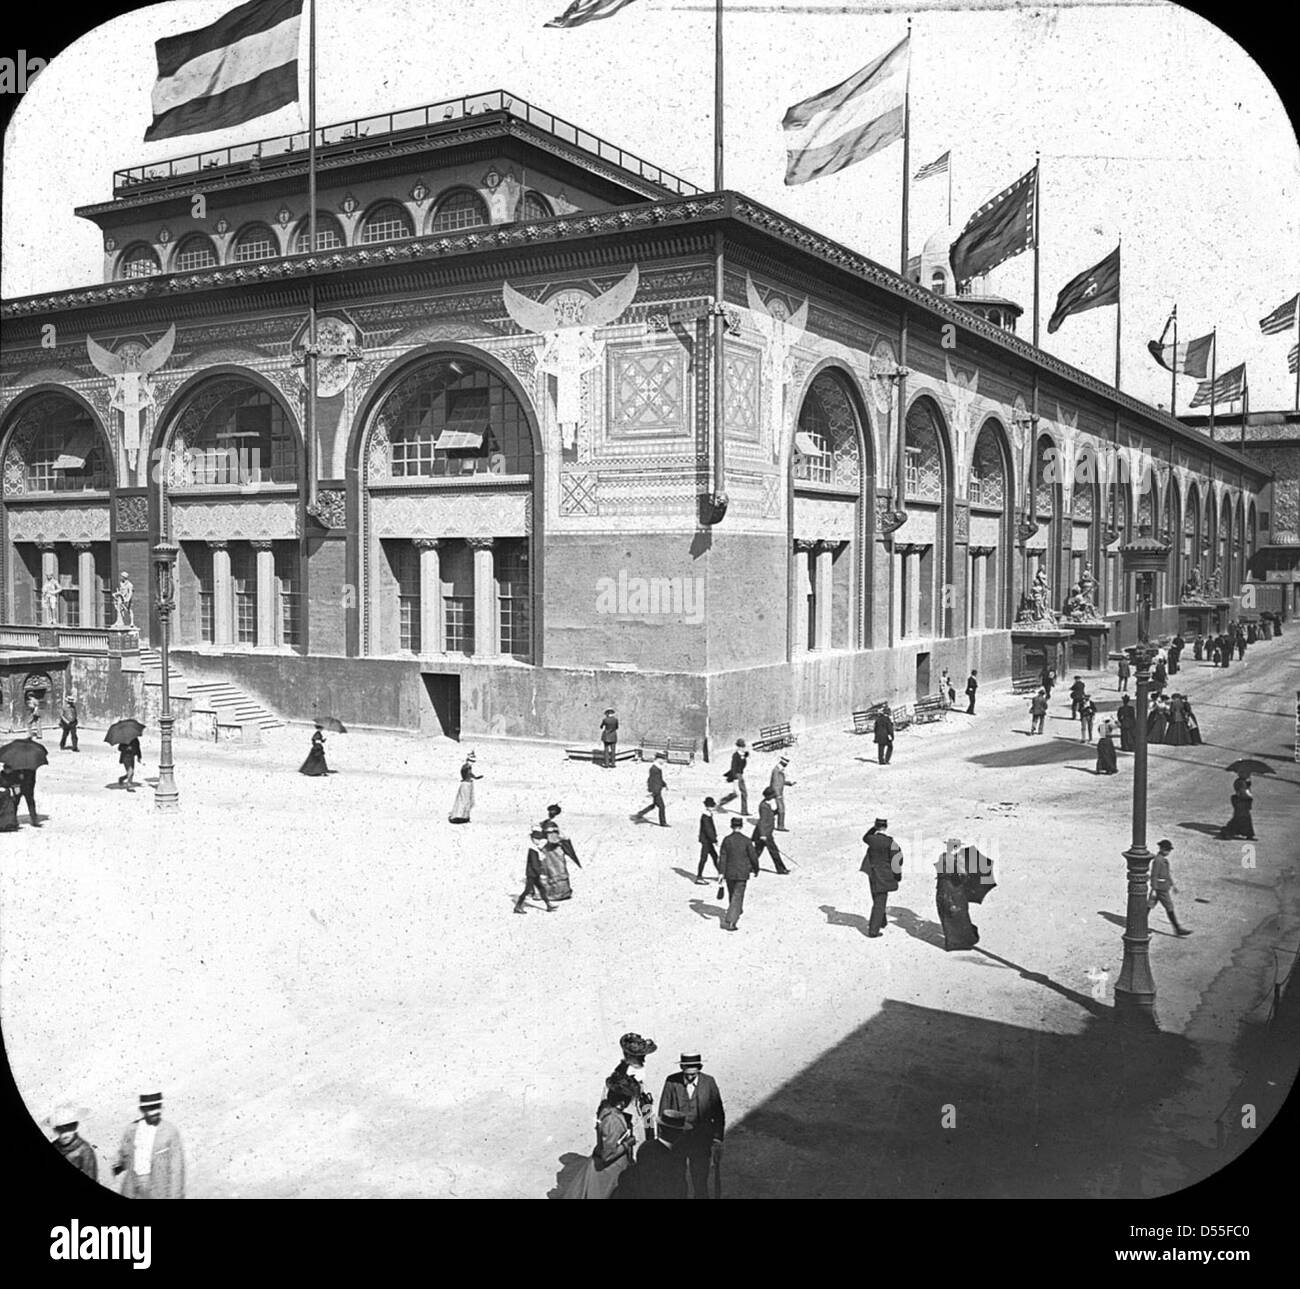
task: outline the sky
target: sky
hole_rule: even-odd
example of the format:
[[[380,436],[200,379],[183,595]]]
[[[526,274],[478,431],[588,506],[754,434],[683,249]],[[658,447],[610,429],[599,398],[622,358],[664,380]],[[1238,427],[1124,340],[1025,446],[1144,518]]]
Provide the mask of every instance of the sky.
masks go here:
[[[895,269],[899,266],[902,144],[832,176],[787,189],[781,119],[789,105],[839,82],[897,43],[912,15],[911,170],[952,149],[954,225],[1031,167],[1040,150],[1042,348],[1108,382],[1114,375],[1115,311],[1107,307],[1070,318],[1049,338],[1045,322],[1064,283],[1123,243],[1122,386],[1154,405],[1168,406],[1170,378],[1145,351],[1177,303],[1181,341],[1219,328],[1219,370],[1247,361],[1253,410],[1293,406],[1295,385],[1284,358],[1297,333],[1262,337],[1257,321],[1300,289],[1300,146],[1278,93],[1245,51],[1202,17],[1175,5],[1086,0],[1032,8],[1002,2],[772,3],[725,0],[725,184]],[[568,30],[544,28],[566,0],[318,0],[318,120],[321,124],[504,88],[700,185],[712,188],[714,6],[699,0],[636,0],[612,18]],[[5,298],[84,286],[101,280],[100,233],[72,208],[110,199],[113,169],[302,129],[306,101],[229,131],[145,145],[156,38],[204,26],[232,7],[232,0],[186,0],[142,8],[92,29],[51,60],[19,105],[5,137],[1,293]],[[913,186],[910,250],[947,222],[948,182],[939,177]],[[988,287],[1025,305],[1020,334],[1030,336],[1032,254],[995,269]],[[1179,411],[1186,410],[1196,382],[1179,378]]]

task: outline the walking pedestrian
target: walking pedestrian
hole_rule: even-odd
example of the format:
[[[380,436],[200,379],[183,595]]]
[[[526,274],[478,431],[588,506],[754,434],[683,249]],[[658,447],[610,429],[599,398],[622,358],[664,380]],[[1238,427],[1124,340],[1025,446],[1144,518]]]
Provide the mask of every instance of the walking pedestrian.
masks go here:
[[[873,726],[873,735],[877,748],[879,764],[886,765],[891,762],[895,739],[895,725],[889,708],[886,706],[876,715]]]
[[[718,858],[716,825],[712,813],[717,804],[712,797],[706,797],[703,802],[704,810],[700,819],[698,840],[700,845],[700,851],[696,879],[696,884],[708,884],[708,880],[704,876],[705,863],[711,860],[716,871],[720,871]]]
[[[318,723],[312,736],[310,750],[308,756],[300,767],[300,773],[310,777],[319,777],[326,776],[330,773],[326,761],[324,746],[326,739],[321,726]]]
[[[1093,737],[1093,728],[1096,711],[1095,704],[1089,695],[1085,690],[1079,708],[1079,716],[1081,732],[1081,741],[1091,742]]]
[[[1252,814],[1253,808],[1253,794],[1251,790],[1251,778],[1247,773],[1235,778],[1231,800],[1233,813],[1230,819],[1220,832],[1220,839],[1255,839]]]
[[[944,950],[948,952],[974,948],[979,942],[979,932],[969,917],[970,894],[968,884],[973,877],[966,870],[966,852],[959,839],[950,839],[936,866],[936,906],[944,936]],[[979,875],[974,873],[974,880],[978,881]]]
[[[795,786],[795,781],[787,778],[788,756],[782,756],[772,771],[769,782],[774,798],[777,815],[776,830],[781,831],[788,831],[785,824],[785,808],[784,793],[786,786]]]
[[[140,1199],[183,1199],[185,1184],[185,1161],[179,1132],[171,1123],[162,1120],[162,1093],[141,1094],[139,1101],[141,1118],[130,1124],[125,1131],[113,1169],[114,1176],[124,1174],[120,1192],[124,1197]]]
[[[740,796],[740,815],[749,816],[746,779],[745,774],[750,753],[745,740],[741,738],[736,741],[735,749],[732,753],[730,767],[724,777],[728,783],[733,786],[733,790],[722,798],[718,805],[719,810],[725,810],[729,803]]]
[[[1151,676],[1151,691],[1153,695],[1159,696],[1168,685],[1168,675],[1164,659],[1157,659]]]
[[[1135,746],[1136,711],[1131,704],[1129,695],[1125,694],[1122,698],[1120,707],[1116,714],[1120,737],[1120,750],[1132,752]]]
[[[1100,725],[1097,746],[1096,774],[1108,775],[1117,773],[1117,757],[1113,737],[1115,730],[1115,723],[1109,718],[1104,718]]]
[[[1198,631],[1193,641],[1194,660],[1198,662],[1203,661],[1204,657],[1204,649],[1205,643],[1204,636]]]
[[[780,875],[787,875],[789,870],[785,866],[775,837],[776,823],[778,817],[774,789],[769,786],[763,790],[763,798],[759,805],[758,818],[751,840],[754,842],[756,861],[766,848],[771,854],[776,872]]]
[[[1181,634],[1176,634],[1172,642],[1169,652],[1169,674],[1178,674],[1181,662],[1181,655],[1187,645]]]
[[[867,935],[871,938],[877,938],[886,924],[886,910],[888,894],[899,887],[903,858],[901,847],[887,832],[888,820],[877,817],[872,827],[864,834],[863,839],[867,846],[860,870],[868,875],[872,901],[872,906]]]
[[[965,691],[968,701],[967,714],[975,714],[976,706],[976,698],[979,685],[977,678],[977,671],[972,669],[970,673],[966,684]]]
[[[1031,735],[1042,735],[1044,722],[1048,709],[1048,698],[1045,690],[1041,686],[1032,699],[1030,708],[1031,722]]]
[[[73,695],[69,694],[65,699],[60,714],[61,737],[59,746],[61,750],[66,750],[70,738],[72,752],[79,752],[78,739],[78,714],[76,701]]]
[[[19,827],[17,818],[19,777],[18,771],[0,767],[0,832],[18,831]]]
[[[37,695],[29,693],[26,697],[26,705],[28,713],[28,738],[43,741],[42,707]]]
[[[1071,719],[1078,718],[1080,708],[1084,699],[1086,687],[1080,676],[1076,675],[1069,691],[1071,702]]]
[[[1127,691],[1131,674],[1131,665],[1126,655],[1121,655],[1118,664],[1118,683],[1117,690],[1122,693]]]
[[[452,824],[464,824],[469,822],[474,801],[474,781],[483,778],[482,774],[475,773],[476,752],[469,751],[460,769],[460,782],[449,819]]]
[[[559,844],[565,856],[581,869],[582,865],[576,853],[576,849],[569,837],[559,823],[559,816],[562,812],[561,806],[557,804],[552,804],[547,807],[547,818],[541,822],[540,826],[543,832],[549,829],[554,829]]]
[[[95,1149],[78,1134],[80,1114],[75,1108],[68,1106],[59,1106],[55,1110],[50,1122],[56,1136],[53,1144],[66,1161],[93,1181],[98,1181],[98,1167]]]
[[[1055,670],[1046,664],[1040,674],[1041,683],[1045,694],[1049,702],[1051,697],[1052,691],[1057,679]]]
[[[547,877],[543,866],[541,853],[538,843],[544,842],[545,834],[540,828],[530,832],[530,840],[535,844],[527,849],[524,889],[517,898],[514,905],[514,914],[525,914],[524,904],[530,894],[544,902],[547,912],[555,912],[555,907],[549,898]]]
[[[602,768],[614,768],[616,761],[616,752],[619,724],[618,719],[613,708],[605,709],[600,725],[602,749]]]
[[[1199,724],[1189,699],[1183,695],[1183,701],[1189,738],[1191,745],[1202,745],[1202,739]]]
[[[1158,842],[1158,854],[1151,860],[1150,881],[1150,892],[1148,896],[1148,908],[1153,910],[1157,903],[1162,905],[1177,936],[1183,937],[1193,933],[1179,924],[1171,896],[1179,890],[1173,883],[1169,859],[1174,844],[1166,839]]]
[[[666,827],[667,823],[663,794],[666,788],[661,762],[666,761],[666,753],[661,751],[657,753],[648,773],[647,790],[651,798],[650,803],[631,817],[639,822],[651,809],[657,809],[659,826]]]
[[[1165,741],[1170,745],[1179,746],[1190,745],[1191,741],[1187,723],[1186,704],[1181,694],[1175,693],[1170,697],[1168,709],[1168,723]]]
[[[552,903],[568,900],[573,896],[565,854],[561,844],[558,826],[551,821],[543,825],[543,844],[540,853],[541,866],[547,880],[547,896]]]
[[[1147,741],[1149,745],[1164,743],[1168,727],[1168,714],[1167,703],[1163,696],[1157,694],[1148,715],[1147,730]]]
[[[665,1081],[659,1104],[660,1138],[670,1146],[679,1171],[683,1171],[690,1177],[694,1199],[708,1199],[709,1172],[720,1158],[725,1131],[725,1110],[715,1079],[702,1072],[703,1059],[696,1053],[682,1053],[679,1062],[679,1072],[669,1075]]]
[[[1244,662],[1247,646],[1247,640],[1244,632],[1239,627],[1236,636],[1236,645],[1238,660]]]
[[[750,877],[756,877],[759,871],[755,846],[752,840],[744,836],[742,829],[744,821],[738,817],[733,817],[730,824],[731,831],[721,844],[720,864],[722,876],[727,888],[728,905],[721,921],[721,928],[726,931],[735,931],[744,906],[745,888]]]
[[[137,763],[143,760],[140,742],[138,736],[119,746],[119,760],[125,771],[118,779],[119,784],[125,784],[128,791],[134,792],[135,788],[135,768]]]

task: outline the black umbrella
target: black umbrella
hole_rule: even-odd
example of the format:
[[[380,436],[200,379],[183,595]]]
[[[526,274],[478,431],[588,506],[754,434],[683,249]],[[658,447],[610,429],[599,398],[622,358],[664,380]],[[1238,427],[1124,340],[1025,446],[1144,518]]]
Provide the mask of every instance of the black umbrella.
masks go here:
[[[1244,758],[1236,761],[1227,767],[1228,772],[1233,772],[1241,776],[1247,776],[1255,774],[1271,774],[1275,773],[1274,767],[1257,759]]]
[[[323,729],[331,732],[342,733],[348,732],[346,727],[342,721],[337,718],[332,716],[316,719],[316,725]]]
[[[118,745],[128,743],[137,738],[144,732],[145,725],[134,718],[124,718],[113,723],[106,732],[104,739],[108,743]]]
[[[34,739],[19,739],[11,742],[0,748],[0,762],[9,768],[22,770],[35,769],[48,764],[48,753],[43,743]]]
[[[949,870],[962,874],[962,885],[970,902],[978,904],[982,902],[986,894],[996,886],[993,876],[993,865],[992,858],[983,854],[974,845],[954,849],[952,861],[945,855],[943,863],[953,865]]]

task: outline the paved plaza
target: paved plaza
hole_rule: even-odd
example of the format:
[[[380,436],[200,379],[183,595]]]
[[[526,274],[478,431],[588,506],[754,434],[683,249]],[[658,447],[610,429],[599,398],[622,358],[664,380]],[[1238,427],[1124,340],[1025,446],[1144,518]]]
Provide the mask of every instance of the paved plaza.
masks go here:
[[[329,737],[329,779],[299,776],[310,730],[277,730],[255,749],[176,742],[181,813],[160,817],[148,789],[120,791],[113,751],[86,729],[80,756],[52,749],[37,795],[45,825],[3,837],[2,1024],[13,1075],[38,1120],[60,1099],[86,1106],[81,1132],[107,1159],[144,1088],[161,1088],[185,1143],[192,1197],[543,1197],[591,1146],[593,1112],[626,1030],[656,1039],[646,1085],[657,1095],[680,1050],[700,1051],[728,1107],[724,1189],[729,1196],[1154,1195],[1182,1187],[1223,1165],[1214,1123],[1244,1074],[1236,1043],[1300,941],[1295,819],[1300,777],[1292,756],[1298,637],[1289,632],[1223,672],[1188,660],[1171,685],[1192,697],[1206,744],[1152,748],[1149,843],[1170,837],[1179,912],[1195,935],[1175,940],[1159,908],[1151,917],[1160,1035],[1126,1036],[1110,1017],[1124,909],[1133,758],[1113,778],[1094,777],[1095,746],[1080,743],[1063,688],[1054,695],[1046,738],[1028,738],[1027,700],[990,683],[975,715],[900,733],[892,766],[878,767],[872,741],[835,729],[806,732],[792,752],[787,878],[765,869],[750,887],[739,935],[721,935],[714,887],[693,885],[701,799],[722,794],[725,758],[667,770],[669,829],[629,822],[644,802],[644,766],[597,770],[543,744],[479,742],[478,804],[467,828],[446,822],[466,744],[363,731]],[[982,936],[978,950],[945,954],[935,915],[933,861],[950,835],[995,851],[997,887],[973,914]],[[557,800],[582,862],[571,903],[512,917],[530,826]],[[905,849],[904,875],[880,943],[868,943],[861,834],[881,814]],[[1255,779],[1256,867],[1214,834],[1229,814],[1229,762],[1257,755],[1278,771]],[[1088,678],[1103,715],[1116,704],[1114,675]],[[756,796],[777,756],[754,754],[749,782]],[[157,731],[148,731],[144,776],[156,774]],[[593,730],[605,703],[590,695]]]

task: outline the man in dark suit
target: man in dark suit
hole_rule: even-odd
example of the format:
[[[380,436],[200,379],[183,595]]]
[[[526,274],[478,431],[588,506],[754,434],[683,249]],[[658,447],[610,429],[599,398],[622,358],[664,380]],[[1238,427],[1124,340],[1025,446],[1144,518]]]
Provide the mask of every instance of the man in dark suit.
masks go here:
[[[602,768],[613,768],[615,764],[615,757],[619,722],[613,708],[605,710],[601,723],[601,738],[603,754]]]
[[[892,758],[892,754],[895,738],[895,728],[890,711],[886,706],[875,718],[873,729],[873,735],[878,751],[878,763],[883,764],[889,764]]]
[[[749,815],[745,774],[750,753],[745,740],[742,738],[737,740],[735,749],[732,754],[730,767],[724,778],[733,785],[734,790],[722,798],[718,809],[723,809],[739,795],[740,801],[740,813],[745,816]]]
[[[71,739],[71,750],[79,753],[78,738],[78,713],[75,699],[70,695],[65,699],[60,716],[60,725],[62,733],[59,746],[61,750],[66,749],[69,739]]]
[[[703,1072],[700,1055],[683,1053],[680,1058],[680,1072],[667,1076],[660,1099],[659,1120],[661,1139],[670,1145],[678,1167],[683,1156],[692,1183],[694,1199],[708,1198],[708,1177],[713,1160],[720,1157],[725,1131],[725,1111],[715,1080]]]
[[[752,876],[757,876],[759,868],[753,842],[744,836],[742,831],[744,820],[733,816],[730,826],[731,830],[721,844],[720,867],[728,891],[729,903],[721,922],[722,929],[729,931],[738,930],[736,924],[743,911],[745,887]]]
[[[666,758],[666,753],[659,751],[649,770],[647,782],[647,789],[652,801],[632,817],[638,820],[643,819],[650,810],[658,808],[659,826],[667,826],[663,793],[666,787],[661,764]]]
[[[1080,676],[1076,675],[1069,691],[1071,700],[1071,719],[1077,719],[1084,698],[1086,687]]]
[[[719,869],[716,826],[711,812],[717,804],[712,797],[706,797],[703,802],[704,810],[700,818],[699,833],[700,852],[697,871],[696,884],[708,884],[704,876],[705,865],[708,860],[712,860],[715,870]]]
[[[789,871],[783,862],[775,836],[777,820],[777,803],[775,790],[770,786],[763,790],[763,799],[759,805],[758,820],[751,838],[755,847],[755,863],[765,848],[771,853],[776,871],[779,875],[787,875]]]
[[[1131,704],[1129,694],[1123,694],[1121,704],[1116,713],[1116,717],[1120,732],[1120,750],[1134,751],[1135,745],[1136,711]]]
[[[977,691],[979,686],[977,678],[977,672],[972,669],[966,683],[965,692],[968,698],[968,703],[967,714],[975,714],[976,700]]]
[[[903,861],[901,846],[887,833],[888,821],[877,817],[873,826],[862,838],[868,848],[861,865],[861,871],[868,874],[872,896],[872,907],[867,935],[872,938],[879,937],[886,922],[887,893],[898,889]]]

